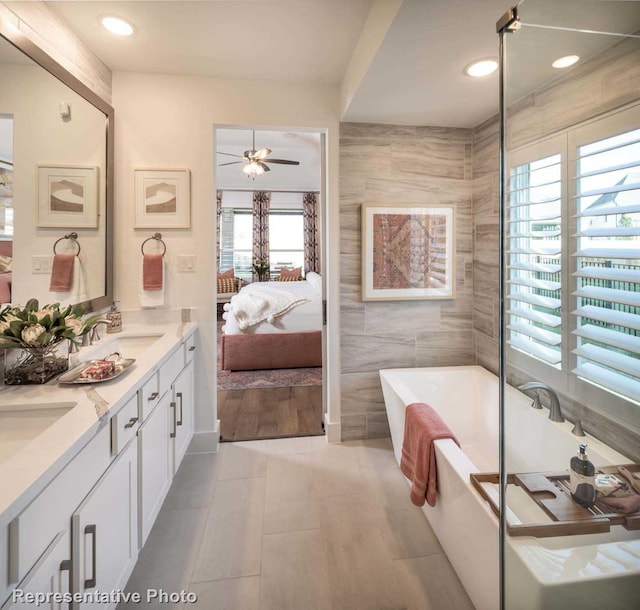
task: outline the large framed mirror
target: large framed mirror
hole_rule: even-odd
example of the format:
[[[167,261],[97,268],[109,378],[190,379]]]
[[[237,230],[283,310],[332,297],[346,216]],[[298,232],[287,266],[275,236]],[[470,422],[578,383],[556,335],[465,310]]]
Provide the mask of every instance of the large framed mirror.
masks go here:
[[[113,141],[114,109],[9,23],[0,17],[0,134],[0,303],[24,304],[29,298],[37,298],[43,303],[83,303],[89,312],[109,306],[113,299],[113,178],[114,174]],[[60,283],[51,280],[55,254],[75,254],[72,277]]]

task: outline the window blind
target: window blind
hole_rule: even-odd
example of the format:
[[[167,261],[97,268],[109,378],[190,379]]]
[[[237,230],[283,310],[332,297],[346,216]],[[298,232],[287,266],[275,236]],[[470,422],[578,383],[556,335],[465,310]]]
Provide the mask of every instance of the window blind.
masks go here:
[[[635,401],[640,401],[640,128],[613,136],[576,146],[576,157],[573,161],[575,188],[573,207],[576,211],[577,227],[574,250],[576,286],[573,332],[577,337],[574,352],[577,364],[574,373],[579,377]]]
[[[562,365],[561,311],[562,307],[561,256],[562,177],[561,154],[554,154],[513,167],[510,174],[508,220],[508,296],[509,300],[508,317],[508,342],[512,347],[559,369]]]

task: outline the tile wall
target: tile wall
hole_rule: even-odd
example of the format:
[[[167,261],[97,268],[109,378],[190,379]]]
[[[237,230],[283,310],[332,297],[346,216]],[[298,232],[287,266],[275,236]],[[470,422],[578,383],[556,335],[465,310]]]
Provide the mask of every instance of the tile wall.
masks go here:
[[[475,348],[473,338],[473,234],[472,211],[472,130],[464,129],[353,123],[342,123],[340,137],[340,192],[341,370],[342,440],[388,436],[389,432],[378,373],[383,368],[475,364]],[[360,205],[364,203],[453,203],[456,207],[456,298],[452,300],[400,301],[392,302],[363,302],[361,298],[361,228]]]

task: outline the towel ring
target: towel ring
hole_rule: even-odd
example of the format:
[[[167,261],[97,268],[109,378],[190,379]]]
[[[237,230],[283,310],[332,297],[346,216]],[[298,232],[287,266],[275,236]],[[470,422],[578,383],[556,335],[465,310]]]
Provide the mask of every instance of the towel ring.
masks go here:
[[[55,256],[57,254],[56,247],[60,241],[67,240],[72,240],[77,247],[77,251],[75,255],[78,257],[81,251],[81,247],[78,241],[78,235],[75,231],[71,233],[67,234],[60,238],[54,243],[53,248],[53,252]]]
[[[166,252],[166,245],[164,241],[162,239],[162,234],[160,233],[154,233],[151,237],[144,240],[141,246],[141,251],[144,256],[144,246],[148,241],[155,240],[159,241],[162,245],[163,249],[162,256],[164,256]]]

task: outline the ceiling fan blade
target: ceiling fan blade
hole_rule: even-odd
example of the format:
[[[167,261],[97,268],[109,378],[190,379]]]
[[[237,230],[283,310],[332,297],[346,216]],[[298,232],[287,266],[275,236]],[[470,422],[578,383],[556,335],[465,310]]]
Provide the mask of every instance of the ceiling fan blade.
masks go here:
[[[218,167],[223,166],[225,166],[235,164],[239,164],[244,162],[242,161],[232,161],[234,162],[230,162],[218,164]]]
[[[252,157],[257,160],[261,160],[268,156],[272,151],[268,148],[263,148],[253,153]]]
[[[265,172],[269,172],[270,170],[270,168],[262,162],[260,161],[256,161],[257,165],[261,167]]]
[[[294,165],[298,165],[301,163],[298,161],[280,159],[276,159],[266,158],[261,160],[263,161],[261,162],[268,163],[274,163],[283,164]]]
[[[220,152],[222,151],[217,151],[217,155],[218,154],[235,157],[242,158],[242,156],[240,155],[230,153]]]

